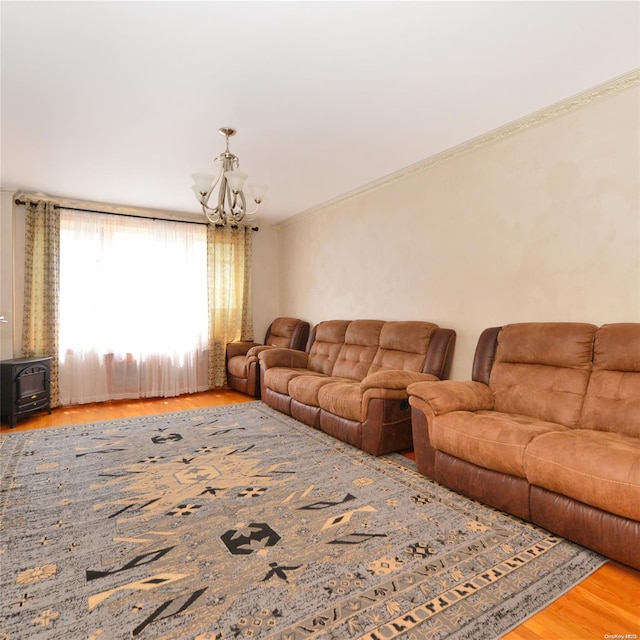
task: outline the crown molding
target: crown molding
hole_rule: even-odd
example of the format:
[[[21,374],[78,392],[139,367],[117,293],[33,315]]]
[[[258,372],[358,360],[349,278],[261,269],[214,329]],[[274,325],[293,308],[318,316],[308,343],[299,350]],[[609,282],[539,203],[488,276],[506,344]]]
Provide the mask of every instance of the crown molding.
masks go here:
[[[622,92],[640,84],[640,68],[538,111],[427,158],[398,171],[383,177],[302,212],[274,226],[278,228],[287,226],[328,208],[344,203],[378,188],[395,182],[417,173],[424,171],[465,154],[490,145],[528,130]]]

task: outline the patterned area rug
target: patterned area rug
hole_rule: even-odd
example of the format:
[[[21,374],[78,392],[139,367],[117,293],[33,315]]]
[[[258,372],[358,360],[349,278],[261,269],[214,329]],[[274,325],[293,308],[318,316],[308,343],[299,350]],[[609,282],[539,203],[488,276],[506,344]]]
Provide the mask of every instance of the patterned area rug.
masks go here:
[[[258,402],[93,424],[2,435],[1,548],[2,638],[85,639],[154,638],[192,640],[333,638],[337,639],[497,638],[587,576],[604,562],[604,558],[535,527],[452,493],[416,473],[411,462],[396,454],[376,459],[277,412]]]

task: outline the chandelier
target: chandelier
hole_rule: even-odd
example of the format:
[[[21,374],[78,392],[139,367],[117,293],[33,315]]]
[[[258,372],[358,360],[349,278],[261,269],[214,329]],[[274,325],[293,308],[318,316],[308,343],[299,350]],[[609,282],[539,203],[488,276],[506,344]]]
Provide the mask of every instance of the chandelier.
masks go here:
[[[247,175],[239,170],[239,158],[229,151],[229,138],[236,134],[236,129],[224,127],[217,131],[226,138],[226,150],[215,159],[214,163],[219,169],[217,177],[211,174],[200,173],[192,174],[194,182],[193,189],[205,215],[210,222],[217,225],[236,224],[244,220],[249,221],[254,216],[263,200],[268,187],[262,184],[248,184],[249,190],[256,207],[253,211],[247,211],[246,198],[243,189]],[[210,206],[209,202],[217,186],[217,194],[214,198],[215,206]]]

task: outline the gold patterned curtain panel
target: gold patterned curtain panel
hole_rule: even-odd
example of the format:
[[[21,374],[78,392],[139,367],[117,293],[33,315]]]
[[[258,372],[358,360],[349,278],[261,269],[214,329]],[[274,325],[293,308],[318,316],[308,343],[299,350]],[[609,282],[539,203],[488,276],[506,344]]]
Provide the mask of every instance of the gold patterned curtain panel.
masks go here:
[[[25,268],[22,352],[25,357],[51,356],[50,375],[50,402],[52,407],[59,407],[59,377],[58,346],[59,296],[60,221],[59,210],[52,202],[27,200],[26,205]]]
[[[253,340],[253,331],[251,297],[252,229],[248,227],[219,227],[209,224],[207,232],[208,302],[209,314],[209,328],[208,381],[210,387],[220,387],[226,385],[226,369],[225,365],[226,345],[230,342],[238,340]]]

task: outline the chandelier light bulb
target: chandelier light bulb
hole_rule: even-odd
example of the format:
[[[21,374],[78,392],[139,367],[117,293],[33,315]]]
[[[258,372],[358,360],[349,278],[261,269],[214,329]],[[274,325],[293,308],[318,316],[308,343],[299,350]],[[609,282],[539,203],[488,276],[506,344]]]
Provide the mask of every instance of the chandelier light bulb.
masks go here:
[[[248,187],[254,201],[259,204],[263,201],[267,191],[268,187],[267,185],[263,184],[249,183]]]
[[[192,188],[196,194],[201,193],[208,193],[211,189],[212,184],[214,180],[214,176],[210,174],[201,173],[191,174],[194,181],[194,184]]]
[[[237,194],[243,190],[244,183],[247,178],[247,174],[236,170],[237,171],[228,171],[224,174],[230,187],[233,192]]]

